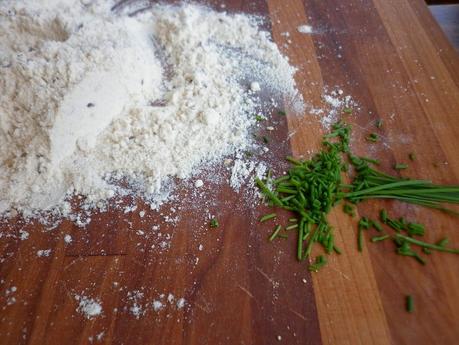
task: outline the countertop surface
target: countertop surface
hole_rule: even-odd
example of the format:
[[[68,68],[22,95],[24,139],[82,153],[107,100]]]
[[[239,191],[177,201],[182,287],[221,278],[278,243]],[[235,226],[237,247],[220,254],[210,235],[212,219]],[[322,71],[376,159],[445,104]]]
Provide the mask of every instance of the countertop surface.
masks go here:
[[[295,261],[295,236],[271,244],[266,240],[273,228],[271,223],[258,224],[257,218],[271,209],[263,206],[249,208],[239,195],[223,184],[205,181],[204,194],[216,201],[205,205],[219,219],[220,227],[209,230],[201,213],[201,204],[184,192],[178,222],[168,223],[165,219],[177,205],[167,205],[159,212],[150,210],[139,200],[136,211],[125,214],[113,211],[95,215],[85,230],[66,220],[50,232],[41,224],[2,223],[0,243],[0,344],[9,344],[327,344],[455,344],[459,338],[459,257],[438,252],[429,257],[427,265],[422,266],[414,260],[396,255],[392,242],[373,244],[366,240],[362,253],[357,251],[356,223],[359,216],[377,217],[378,211],[384,206],[392,216],[404,216],[425,224],[429,232],[425,239],[433,242],[445,235],[459,247],[458,219],[439,212],[392,202],[360,203],[355,218],[343,214],[339,206],[328,217],[335,228],[335,239],[344,254],[331,256],[328,265],[318,273],[309,274],[306,265]],[[296,78],[300,92],[311,107],[322,108],[324,88],[342,90],[344,95],[351,95],[357,105],[347,120],[354,127],[352,147],[355,152],[381,159],[381,170],[390,171],[395,162],[408,162],[408,155],[413,152],[417,157],[401,175],[432,180],[437,183],[457,184],[459,180],[459,62],[457,54],[445,37],[422,0],[229,0],[209,2],[217,7],[224,2],[227,10],[260,14],[270,19],[265,25],[283,52],[298,69]],[[310,156],[319,146],[324,127],[314,115],[292,116],[286,104],[287,117],[276,118],[277,125],[268,146],[281,161],[286,154]],[[89,319],[77,311],[83,296],[89,296],[102,304],[103,312],[100,316]],[[410,314],[405,311],[404,295],[413,295],[416,310]],[[371,145],[363,138],[376,130],[382,141]],[[297,26],[308,24],[314,30],[309,34],[298,33]],[[37,250],[52,249],[49,256],[37,256]],[[28,231],[28,240],[21,240],[20,231]],[[374,128],[378,118],[384,121],[381,129]],[[147,232],[160,223],[159,232]],[[64,241],[64,235],[72,236],[71,244]],[[154,301],[161,303],[161,308],[154,309]]]

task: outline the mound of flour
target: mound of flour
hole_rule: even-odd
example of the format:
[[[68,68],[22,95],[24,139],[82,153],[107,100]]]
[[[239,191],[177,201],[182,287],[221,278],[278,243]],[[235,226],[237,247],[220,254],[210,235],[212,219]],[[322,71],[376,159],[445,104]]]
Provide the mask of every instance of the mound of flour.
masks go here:
[[[112,13],[104,1],[53,0],[47,1],[5,0],[0,5],[0,202],[0,213],[12,210],[30,216],[45,210],[54,210],[65,216],[70,209],[67,201],[74,195],[82,195],[87,206],[118,194],[135,193],[153,202],[159,202],[167,193],[170,178],[189,178],[199,165],[217,160],[250,144],[249,131],[261,103],[256,92],[249,89],[254,83],[273,97],[295,100],[294,70],[280,53],[268,34],[258,29],[258,19],[244,15],[232,15],[189,4],[179,6],[157,5],[133,18]]]

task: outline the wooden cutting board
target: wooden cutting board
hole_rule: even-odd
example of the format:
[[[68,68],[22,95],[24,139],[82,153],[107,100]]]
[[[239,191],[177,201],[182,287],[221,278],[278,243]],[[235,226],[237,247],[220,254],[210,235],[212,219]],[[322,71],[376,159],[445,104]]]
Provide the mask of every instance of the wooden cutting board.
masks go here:
[[[395,255],[392,243],[373,244],[366,242],[362,254],[356,250],[356,221],[336,210],[330,216],[342,255],[330,257],[330,265],[312,276],[294,257],[295,237],[268,243],[267,239],[273,224],[259,224],[256,218],[270,209],[262,207],[254,208],[223,183],[206,181],[202,197],[196,197],[185,186],[178,202],[166,206],[159,212],[150,210],[140,202],[136,211],[125,214],[113,211],[94,216],[85,230],[66,221],[50,232],[39,224],[24,225],[19,221],[2,224],[0,243],[0,344],[320,344],[455,344],[459,338],[459,257],[435,253],[423,267],[413,260]],[[403,175],[452,184],[459,182],[459,58],[421,0],[234,0],[209,2],[217,8],[223,2],[227,10],[261,14],[269,18],[265,25],[283,51],[298,68],[297,81],[304,98],[313,106],[321,107],[323,87],[339,88],[359,102],[353,115],[347,117],[354,129],[352,147],[355,152],[380,158],[383,169],[390,171],[395,162],[408,162],[408,153],[415,152],[417,159]],[[286,154],[309,156],[318,147],[323,130],[317,118],[307,113],[301,117],[276,118],[279,126],[268,146],[280,163]],[[429,242],[446,235],[459,246],[458,219],[437,212],[396,203],[373,202],[359,205],[358,214],[375,217],[382,206],[395,216],[403,215],[427,225]],[[79,294],[97,299],[103,307],[102,315],[88,319],[77,311]],[[218,229],[208,229],[203,209],[217,216],[221,225]],[[415,298],[415,313],[405,312],[404,296],[409,294]],[[384,140],[370,146],[363,137],[376,130]],[[313,34],[299,34],[297,27],[303,24],[312,25]],[[164,215],[179,214],[178,224],[165,222]],[[52,249],[49,256],[37,257],[37,250]],[[164,308],[154,311],[152,301],[162,301]],[[20,230],[29,232],[28,240],[20,240]],[[183,297],[186,301],[183,308],[177,307],[176,301]],[[379,131],[374,124],[379,118],[385,122]],[[72,243],[64,243],[65,234],[71,235]],[[222,166],[221,175],[228,174]]]

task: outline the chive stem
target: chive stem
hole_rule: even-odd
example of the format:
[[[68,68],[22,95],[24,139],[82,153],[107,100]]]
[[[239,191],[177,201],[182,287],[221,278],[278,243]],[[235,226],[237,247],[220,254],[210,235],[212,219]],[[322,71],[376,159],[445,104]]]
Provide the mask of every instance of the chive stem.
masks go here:
[[[417,240],[407,236],[400,234],[395,234],[396,238],[401,239],[410,243],[417,245],[421,247],[438,251],[451,253],[455,254],[459,254],[459,249],[447,248],[443,246],[432,244]]]
[[[264,222],[268,220],[273,219],[277,217],[277,214],[275,213],[269,213],[271,214],[267,214],[263,216],[259,219],[259,222]]]
[[[407,295],[406,298],[406,302],[405,300],[406,306],[406,311],[410,313],[412,313],[414,310],[414,301],[412,295]]]
[[[270,237],[269,236],[269,241],[271,242],[277,237],[279,233],[282,228],[281,225],[277,225],[274,230]]]
[[[390,235],[383,235],[381,236],[375,236],[371,238],[371,242],[374,242],[372,243],[383,241],[390,238]]]

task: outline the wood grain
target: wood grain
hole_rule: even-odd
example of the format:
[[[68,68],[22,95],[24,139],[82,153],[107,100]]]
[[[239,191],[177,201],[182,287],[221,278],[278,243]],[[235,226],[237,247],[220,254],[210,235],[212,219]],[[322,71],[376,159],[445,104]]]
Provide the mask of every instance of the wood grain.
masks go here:
[[[459,259],[452,255],[433,254],[424,268],[409,258],[398,257],[390,243],[367,244],[361,254],[356,249],[356,221],[336,210],[330,216],[343,255],[331,257],[329,266],[311,277],[304,265],[297,263],[294,257],[295,237],[268,245],[266,238],[272,229],[270,224],[258,225],[257,218],[270,209],[262,207],[252,208],[249,202],[216,179],[209,179],[201,196],[185,184],[180,191],[178,201],[154,212],[139,200],[122,200],[126,204],[137,204],[137,210],[126,214],[115,210],[95,215],[86,230],[65,221],[52,231],[39,224],[24,224],[19,220],[1,224],[0,251],[0,344],[9,344],[390,344],[454,344],[459,336]],[[380,158],[383,169],[390,171],[394,162],[408,162],[408,153],[415,152],[418,158],[403,175],[428,178],[440,183],[459,183],[459,60],[422,0],[294,0],[216,1],[206,2],[220,10],[223,2],[227,11],[252,13],[268,17],[264,26],[298,70],[296,78],[301,93],[311,108],[323,107],[323,90],[341,89],[359,102],[356,112],[347,119],[354,127],[352,147],[355,152]],[[323,129],[318,117],[308,113],[296,115],[287,103],[288,118],[273,115],[276,130],[269,145],[274,170],[281,171],[286,167],[282,159],[287,154],[309,157],[319,145]],[[458,245],[457,219],[432,211],[396,203],[361,203],[358,214],[376,218],[379,209],[385,207],[391,215],[405,217],[427,224],[428,240],[434,241],[445,235]],[[104,309],[101,316],[89,319],[77,311],[77,297],[83,295],[97,299]],[[376,119],[383,119],[382,143],[369,145],[362,138],[373,130]],[[408,294],[414,295],[416,312],[411,315],[404,312],[404,296]],[[208,229],[208,214],[216,215],[222,225],[219,229]],[[314,28],[312,35],[299,34],[296,27],[307,23]],[[215,176],[229,176],[224,165],[216,168]],[[37,250],[52,249],[50,257],[37,257]],[[151,303],[160,300],[164,303],[164,308],[156,312]],[[185,308],[177,308],[176,301],[183,296],[187,302]],[[165,218],[178,216],[178,224],[168,223]],[[20,231],[29,233],[29,239],[20,240]],[[72,243],[63,242],[64,235],[71,235]],[[167,302],[168,293],[174,296],[172,303]]]

